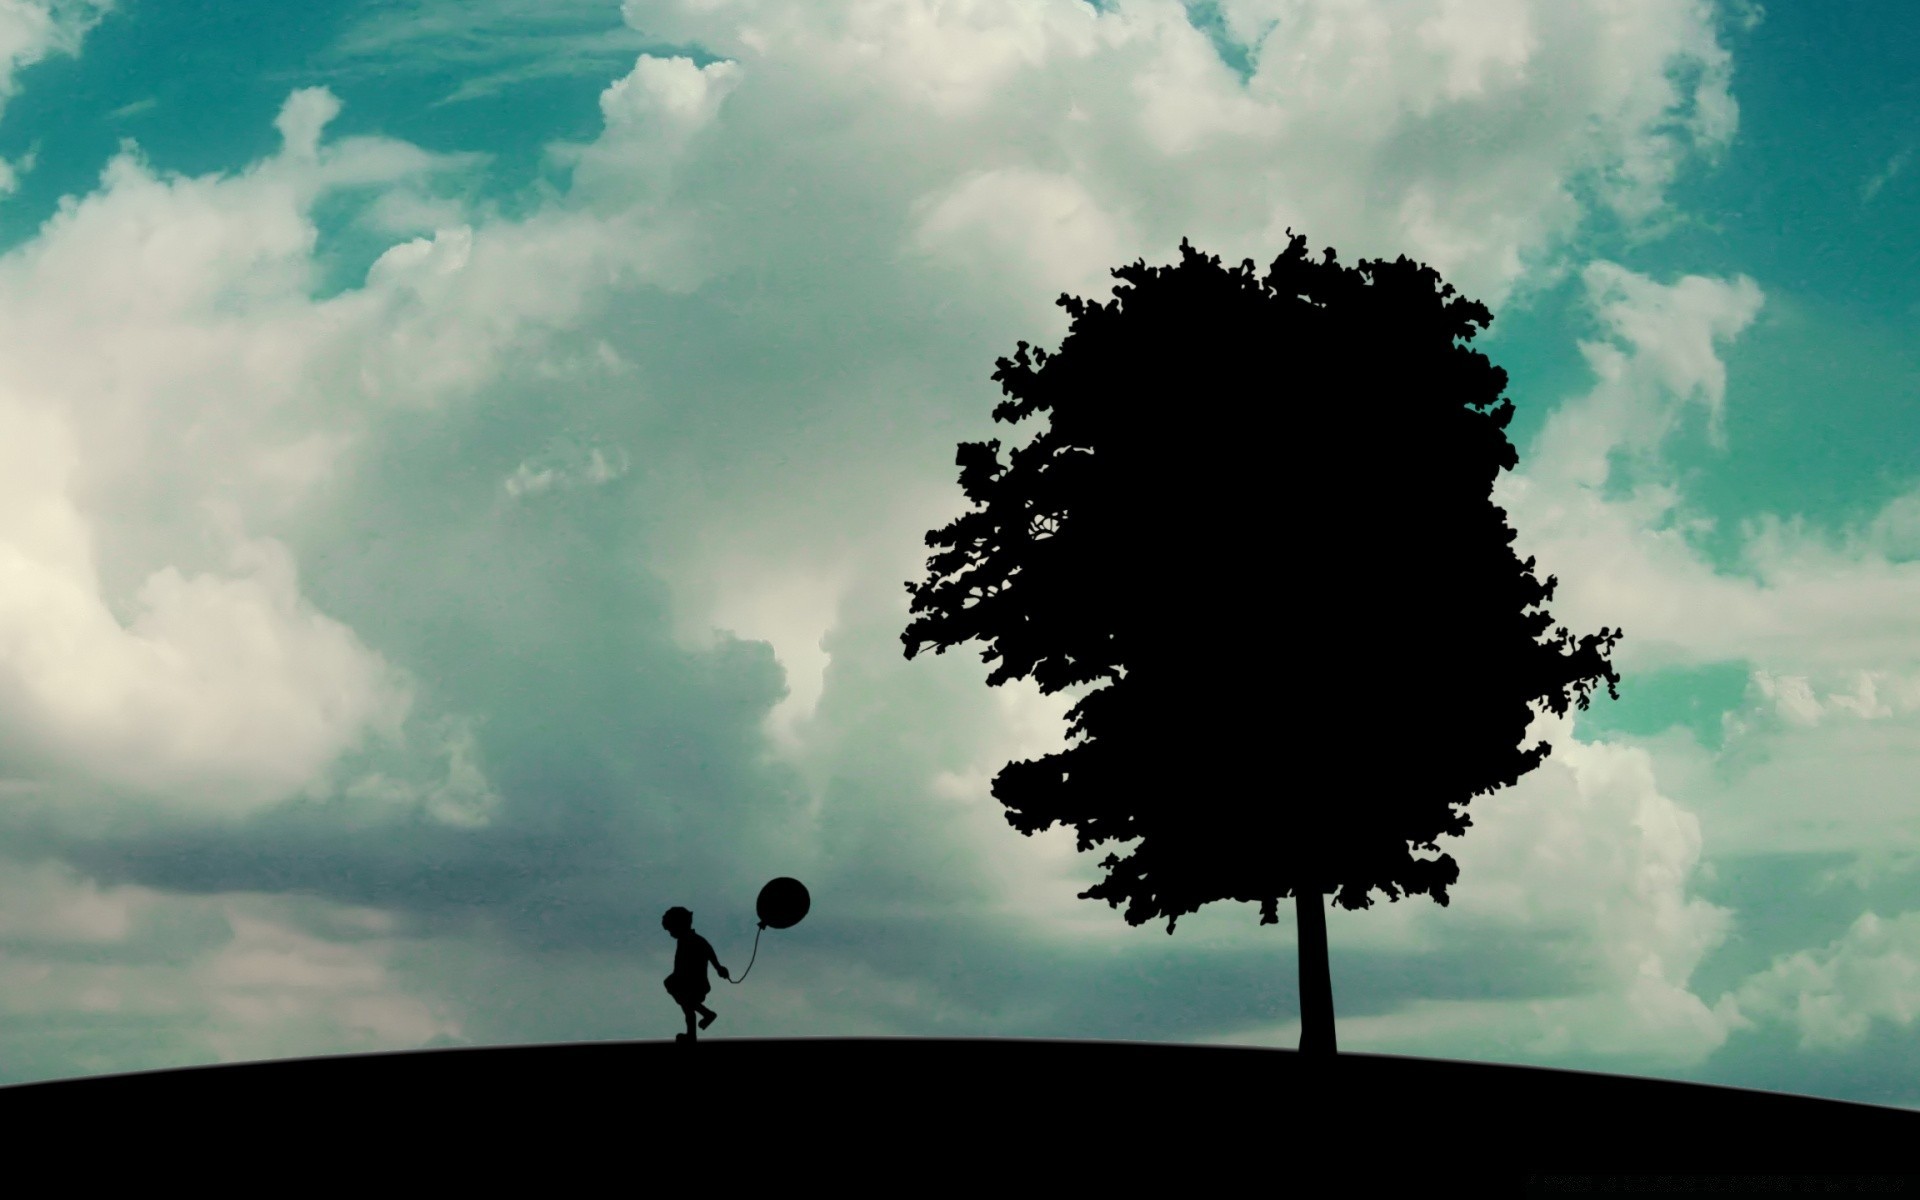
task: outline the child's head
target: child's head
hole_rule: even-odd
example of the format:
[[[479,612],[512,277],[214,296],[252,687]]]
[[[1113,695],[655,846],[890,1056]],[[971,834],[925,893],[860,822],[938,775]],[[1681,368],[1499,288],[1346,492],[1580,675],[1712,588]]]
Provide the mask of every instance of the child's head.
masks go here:
[[[676,935],[690,929],[692,925],[692,913],[684,907],[675,906],[667,910],[663,916],[662,923],[663,928]]]

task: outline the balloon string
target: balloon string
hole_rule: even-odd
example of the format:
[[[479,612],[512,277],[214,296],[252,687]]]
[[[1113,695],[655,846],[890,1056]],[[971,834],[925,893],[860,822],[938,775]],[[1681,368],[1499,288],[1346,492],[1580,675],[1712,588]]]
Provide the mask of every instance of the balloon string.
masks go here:
[[[753,955],[750,959],[749,967],[737,978],[729,978],[728,982],[732,984],[740,983],[751,969],[754,959],[757,959],[757,947],[760,935],[757,931],[754,946]],[[762,932],[767,927],[763,921],[759,927]]]

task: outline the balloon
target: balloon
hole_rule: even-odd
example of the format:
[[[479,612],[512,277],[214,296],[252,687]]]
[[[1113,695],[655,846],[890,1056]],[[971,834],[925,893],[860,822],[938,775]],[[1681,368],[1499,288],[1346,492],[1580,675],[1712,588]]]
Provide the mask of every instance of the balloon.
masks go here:
[[[802,919],[810,909],[810,896],[805,886],[796,879],[781,876],[767,883],[759,894],[756,908],[762,925],[780,929],[788,928]]]

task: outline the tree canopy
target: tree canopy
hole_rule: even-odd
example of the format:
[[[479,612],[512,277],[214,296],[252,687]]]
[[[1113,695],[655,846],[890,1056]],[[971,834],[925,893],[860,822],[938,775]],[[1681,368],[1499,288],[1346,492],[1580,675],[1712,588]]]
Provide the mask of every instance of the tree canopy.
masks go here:
[[[1557,586],[1515,555],[1507,514],[1490,499],[1497,472],[1515,467],[1505,372],[1465,345],[1492,315],[1407,257],[1341,266],[1331,248],[1317,261],[1291,230],[1288,247],[1261,277],[1250,259],[1231,270],[1182,241],[1179,265],[1118,267],[1110,303],[1059,297],[1073,321],[1056,354],[1021,343],[993,374],[1006,396],[992,418],[1013,424],[1044,412],[1048,424],[1002,461],[1000,440],[959,445],[959,482],[972,508],[928,537],[927,579],[913,584],[905,656],[979,640],[992,685],[1030,677],[1044,694],[1096,683],[1067,713],[1071,743],[1058,753],[1005,765],[991,790],[1025,834],[1069,824],[1082,851],[1110,842],[1132,847],[1102,860],[1105,878],[1081,896],[1123,906],[1129,923],[1178,918],[1218,899],[1256,903],[1269,924],[1282,897],[1331,892],[1345,909],[1369,907],[1372,893],[1429,895],[1443,906],[1460,871],[1436,840],[1468,829],[1467,802],[1516,781],[1546,758],[1548,745],[1522,746],[1533,714],[1585,706],[1601,679],[1617,699],[1609,654],[1621,633],[1608,629],[1576,639],[1542,610]]]

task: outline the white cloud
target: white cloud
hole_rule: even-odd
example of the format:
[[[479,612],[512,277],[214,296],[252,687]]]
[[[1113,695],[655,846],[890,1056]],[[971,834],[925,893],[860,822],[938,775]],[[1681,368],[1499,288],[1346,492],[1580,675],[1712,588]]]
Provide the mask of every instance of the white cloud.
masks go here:
[[[1688,278],[1665,286],[1601,265],[1587,272],[1590,294],[1614,341],[1582,344],[1599,380],[1590,394],[1567,401],[1552,415],[1517,473],[1500,478],[1495,494],[1519,532],[1516,549],[1562,581],[1551,607],[1556,620],[1580,631],[1619,626],[1627,631],[1616,660],[1631,689],[1634,675],[1669,666],[1745,663],[1752,674],[1747,703],[1724,718],[1725,747],[1711,755],[1690,738],[1642,739],[1682,803],[1701,817],[1713,854],[1909,851],[1920,845],[1904,819],[1920,732],[1920,643],[1913,637],[1911,615],[1920,599],[1920,568],[1908,557],[1912,496],[1899,496],[1855,529],[1829,534],[1799,518],[1766,514],[1742,527],[1742,572],[1722,574],[1687,537],[1695,526],[1661,450],[1685,403],[1705,405],[1713,428],[1727,399],[1718,348],[1749,324],[1761,299],[1753,284]],[[1615,451],[1626,451],[1648,477],[1619,499],[1603,499]]]
[[[888,93],[909,105],[908,113],[948,120],[964,119],[1002,95],[1021,73],[1055,62],[1060,54],[1083,56],[1093,50],[1104,31],[1110,43],[1120,37],[1112,31],[1132,18],[1130,13],[1099,18],[1090,6],[1070,0],[1034,4],[1013,0],[989,0],[963,5],[928,4],[915,0],[869,0],[817,9],[800,9],[763,0],[698,0],[661,4],[646,0],[624,0],[621,13],[630,26],[665,40],[701,43],[727,55],[804,64],[810,82],[834,93]]]
[[[1877,172],[1863,183],[1861,198],[1863,204],[1871,202],[1892,180],[1902,172],[1912,157],[1913,146],[1904,147],[1893,155],[1881,170]]]
[[[1377,905],[1361,913],[1329,912],[1329,931],[1337,979],[1342,953],[1370,950],[1456,954],[1468,945],[1508,947],[1500,959],[1481,963],[1490,992],[1510,986],[1496,974],[1530,960],[1573,986],[1573,995],[1503,999],[1419,999],[1379,1015],[1340,1015],[1337,1028],[1342,1048],[1364,1052],[1523,1062],[1608,1061],[1681,1067],[1698,1063],[1724,1042],[1735,1018],[1726,1000],[1711,1007],[1690,989],[1693,972],[1731,929],[1733,913],[1689,893],[1704,850],[1701,823],[1655,781],[1653,758],[1642,748],[1573,739],[1573,719],[1538,716],[1525,739],[1552,744],[1550,758],[1516,785],[1470,803],[1471,829],[1445,846],[1460,864],[1461,876],[1445,909],[1424,899]],[[1301,1032],[1297,1019],[1277,1026],[1230,1031],[1213,1039],[1224,1043],[1293,1045]]]
[[[1530,5],[1491,33],[1475,6],[1423,5],[1421,20],[1382,22],[1373,6],[1223,5],[1229,30],[1260,41],[1257,74],[1242,87],[1175,3],[1127,3],[1102,13],[1080,3],[938,6],[905,0],[814,9],[740,2],[626,4],[626,20],[649,35],[730,55],[724,129],[660,155],[610,137],[582,159],[597,166],[575,182],[600,205],[665,196],[658,160],[671,161],[682,189],[672,207],[714,266],[803,271],[814,286],[800,301],[826,299],[858,329],[863,292],[897,305],[899,295],[941,295],[941,313],[976,313],[1013,339],[1059,326],[1053,299],[1063,289],[1103,299],[1119,263],[1171,252],[1183,234],[1227,259],[1274,254],[1291,225],[1354,256],[1407,251],[1430,260],[1466,291],[1497,303],[1580,219],[1571,181],[1650,142],[1677,153],[1669,116],[1684,105],[1665,68],[1716,54],[1711,27],[1693,7]],[[773,499],[710,487],[708,509],[690,520],[733,530],[780,524],[794,492],[842,487],[818,478]],[[632,96],[659,97],[668,67],[648,58],[604,100],[610,120]],[[897,230],[904,256],[890,257],[891,281],[876,288],[869,241]],[[695,576],[718,567],[674,563],[676,591],[711,593]],[[692,112],[695,72],[685,59],[674,69]],[[1346,54],[1335,72],[1307,46]],[[938,70],[916,56],[940,46]],[[660,76],[643,89],[641,67]]]
[[[237,176],[160,178],[128,146],[106,167],[99,191],[64,208],[35,239],[0,262],[0,308],[20,347],[0,371],[0,420],[8,502],[0,523],[0,570],[11,580],[0,608],[0,703],[10,735],[42,770],[143,796],[163,810],[204,816],[247,813],[291,797],[370,734],[395,738],[411,706],[412,681],[302,597],[296,566],[283,540],[249,531],[300,512],[352,457],[368,425],[388,406],[432,406],[492,380],[504,358],[580,312],[595,280],[646,257],[649,240],[583,219],[447,229],[391,249],[372,269],[365,288],[313,301],[314,199],[335,186],[401,185],[463,163],[369,137],[323,146],[321,133],[340,105],[322,89],[295,92],[278,118],[286,150]],[[485,784],[457,780],[421,800],[445,819],[467,824],[487,807]],[[618,447],[594,451],[568,478],[601,485],[630,465]]]
[[[397,947],[397,939],[382,936],[388,919],[376,910],[340,910],[333,920],[362,924],[359,936],[332,939],[298,927],[271,906],[236,897],[220,903],[232,932],[228,943],[193,966],[188,983],[213,1020],[203,1037],[217,1059],[230,1062],[311,1055],[419,1048],[438,1037],[458,1037],[459,1026],[440,1005],[411,993],[394,978],[386,963]]]
[[[1747,979],[1731,995],[1745,1024],[1780,1022],[1797,1028],[1802,1050],[1840,1050],[1860,1044],[1876,1021],[1908,1028],[1920,1012],[1920,913],[1905,913],[1887,920],[1869,912],[1860,916],[1844,935],[1822,949],[1781,956],[1767,969]]]
[[[1004,286],[1018,280],[1037,321],[1062,291],[1098,296],[1113,284],[1108,271],[1127,259],[1127,250],[1138,243],[1123,221],[1107,213],[1079,182],[1068,176],[1018,169],[984,171],[959,181],[942,194],[924,198],[915,206],[921,213],[914,236],[915,246]]]
[[[790,752],[800,746],[799,724],[810,718],[823,690],[830,657],[822,642],[838,621],[840,605],[848,586],[848,570],[841,564],[814,562],[781,563],[747,559],[715,571],[717,602],[706,612],[714,627],[743,638],[768,642],[785,672],[788,695],[767,714],[767,730],[779,746]],[[682,630],[682,640],[697,645],[706,637]]]
[[[1481,94],[1502,83],[1518,83],[1539,45],[1528,0],[1497,0],[1493,4],[1472,0],[1444,0],[1418,27],[1418,37],[1445,62],[1445,95],[1450,101]]]
[[[1254,75],[1243,85],[1174,3],[957,5],[896,0],[818,9],[755,2],[629,3],[628,23],[665,41],[704,46],[739,65],[721,120],[675,150],[675,193],[653,176],[646,197],[688,217],[733,264],[804,276],[839,328],[866,330],[862,298],[893,306],[933,295],[982,362],[1064,325],[1052,301],[1062,289],[1104,300],[1114,265],[1168,259],[1183,234],[1229,262],[1272,259],[1289,225],[1353,258],[1412,253],[1492,305],[1549,269],[1580,221],[1582,180],[1631,218],[1652,214],[1685,153],[1724,144],[1736,118],[1709,15],[1694,5],[1418,5],[1223,3],[1227,32],[1253,49]],[[943,866],[1046,937],[1131,936],[1119,914],[1073,897],[1096,874],[1070,837],[1025,839],[1008,829],[987,782],[1007,759],[1057,747],[1069,702],[960,681],[967,665],[917,659],[904,670],[950,682],[967,721],[890,752],[911,783],[885,771],[858,738],[884,680],[899,604],[879,597],[919,571],[918,536],[962,507],[946,494],[915,524],[900,482],[888,521],[875,520],[875,497],[845,483],[850,450],[768,488],[723,472],[773,456],[737,426],[716,421],[707,435],[729,449],[699,489],[685,488],[690,544],[659,561],[693,630],[716,626],[772,641],[794,688],[780,723],[788,753],[817,780],[870,770],[942,832]],[[1488,844],[1526,864],[1530,838],[1565,841],[1577,884],[1479,859],[1475,897],[1429,915],[1410,905],[1382,906],[1341,925],[1357,946],[1441,947],[1468,908],[1475,928],[1500,920],[1510,891],[1531,916],[1514,939],[1562,938],[1600,974],[1590,996],[1555,1008],[1477,1008],[1481,1034],[1512,1024],[1512,1053],[1654,1053],[1693,1062],[1724,1037],[1724,1021],[1687,990],[1689,976],[1725,917],[1686,894],[1702,835],[1638,748],[1570,746],[1539,801],[1507,818],[1524,833]],[[1751,321],[1760,293],[1749,281],[1688,281],[1668,290],[1602,264],[1588,279],[1620,351],[1618,391],[1589,406],[1588,428],[1656,448],[1681,404],[1701,403],[1714,430],[1724,398],[1717,348]],[[1652,575],[1679,573],[1723,607],[1690,614],[1685,594],[1671,600],[1672,655],[1690,654],[1692,629],[1721,623],[1728,600],[1767,620],[1759,595],[1715,579],[1678,533],[1637,540],[1678,498],[1655,487],[1606,514],[1607,550],[1636,571],[1587,570],[1582,603],[1636,629],[1610,605]],[[953,437],[989,436],[990,388],[926,383],[949,421],[919,459],[947,468]],[[821,397],[784,402],[839,422],[835,445],[862,446],[874,412],[855,399],[868,375],[817,384]],[[1530,483],[1562,533],[1596,524],[1586,493]],[[1193,925],[1266,952],[1275,936],[1236,910]],[[875,567],[881,545],[902,547],[898,574]],[[1567,435],[1565,458],[1584,463],[1588,438]],[[748,352],[751,325],[714,356]],[[883,339],[862,337],[868,361],[885,352]],[[791,439],[792,426],[771,423],[766,439]],[[1665,645],[1658,627],[1633,649]],[[821,670],[817,709],[806,684]]]
[[[149,96],[120,106],[108,112],[107,117],[114,120],[119,120],[138,115],[150,111],[158,106],[158,101],[156,97]]]
[[[329,78],[348,78],[416,72],[438,76],[456,70],[464,77],[452,92],[432,104],[436,107],[496,94],[523,82],[554,77],[603,78],[626,65],[648,40],[621,23],[617,8],[601,0],[402,0],[377,6],[363,6],[334,44],[323,51],[314,65]]]
[[[1142,249],[1173,246],[1186,234],[1231,260],[1277,253],[1288,225],[1355,255],[1408,252],[1431,262],[1466,292],[1498,304],[1526,267],[1550,257],[1582,216],[1570,188],[1590,177],[1616,207],[1638,219],[1655,213],[1674,170],[1691,149],[1723,146],[1735,125],[1726,60],[1706,11],[1692,4],[1515,4],[1500,12],[1436,0],[1414,5],[1229,3],[1220,6],[1227,30],[1252,48],[1257,70],[1243,86],[1172,0],[1135,0],[1099,11],[1076,0],[959,6],[895,0],[811,9],[761,3],[628,3],[627,22],[655,37],[705,45],[739,62],[746,90],[767,89],[736,128],[787,129],[809,113],[844,130],[806,129],[807,140],[868,142],[867,161],[899,162],[899,149],[915,156],[913,197],[954,195],[971,180],[1063,177],[1060,186],[1096,200],[1083,206],[1088,272],[1113,220]],[[1026,204],[1004,214],[1003,243],[1020,247],[1059,237],[1060,205]],[[894,132],[905,126],[920,134],[896,150]],[[1696,80],[1689,89],[1670,68],[1690,65]]]
[[[1493,499],[1510,512],[1519,555],[1539,559],[1538,573],[1562,580],[1551,608],[1558,622],[1587,632],[1606,626],[1628,630],[1617,660],[1625,671],[1720,662],[1766,653],[1795,635],[1794,614],[1761,581],[1719,574],[1688,539],[1694,524],[1660,454],[1690,397],[1707,407],[1711,430],[1724,397],[1724,372],[1714,348],[1749,321],[1758,303],[1758,291],[1744,279],[1728,285],[1691,277],[1670,289],[1640,279],[1622,288],[1623,273],[1609,268],[1587,273],[1593,294],[1615,337],[1626,343],[1581,343],[1598,379],[1591,393],[1566,400],[1553,413],[1516,471],[1497,478]],[[1603,499],[1614,451],[1623,452],[1648,475],[1619,500]]]
[[[1821,714],[1820,704],[1814,697],[1805,678],[1789,676],[1777,680],[1765,670],[1756,670],[1753,675],[1753,682],[1764,697],[1775,702],[1781,715],[1794,724],[1811,725],[1816,724]]]
[[[368,725],[391,724],[405,712],[406,693],[348,632],[300,603],[286,551],[272,540],[235,539],[233,577],[185,576],[169,566],[151,575],[135,598],[136,616],[123,626],[103,603],[88,522],[70,498],[80,448],[68,422],[46,409],[17,404],[1,408],[12,503],[0,523],[0,571],[8,580],[0,614],[0,701],[11,733],[72,770],[204,811],[251,807],[295,785]]]
[[[341,106],[339,100],[326,88],[311,87],[297,90],[290,95],[274,124],[283,137],[283,155],[290,159],[310,161],[317,159],[319,138],[323,128],[337,116]]]
[[[571,438],[556,438],[543,453],[520,463],[504,482],[503,489],[512,498],[535,496],[551,490],[602,486],[626,474],[632,465],[631,455],[621,446],[584,445]]]
[[[430,761],[446,760],[444,778],[421,781],[394,778],[379,770],[370,771],[339,787],[335,771],[329,771],[312,777],[302,793],[311,798],[326,798],[335,795],[368,805],[375,814],[417,807],[444,824],[473,830],[490,825],[504,802],[485,775],[479,761],[479,731],[474,721],[457,716],[443,717],[428,730],[423,749]]]
[[[20,70],[55,54],[76,55],[87,34],[114,8],[114,0],[0,0],[0,105],[17,90],[16,77]]]
[[[104,887],[53,864],[6,863],[0,877],[0,1034],[6,1081],[341,1052],[416,1049],[430,1042],[460,1039],[461,1025],[442,998],[416,990],[393,965],[415,943],[399,934],[391,916],[378,910],[263,896],[192,897],[127,886]],[[91,1015],[105,1013],[145,1036],[120,1042],[87,1038]]]
[[[1526,740],[1547,739],[1554,747],[1549,759],[1515,786],[1472,801],[1473,828],[1448,848],[1462,868],[1450,908],[1421,904],[1411,915],[1431,945],[1446,946],[1451,930],[1500,931],[1500,940],[1551,960],[1568,979],[1582,982],[1579,994],[1542,999],[1422,1001],[1390,1014],[1341,1020],[1342,1045],[1375,1052],[1540,1062],[1571,1058],[1697,1063],[1725,1040],[1729,1018],[1725,1007],[1711,1008],[1689,988],[1693,972],[1730,930],[1733,913],[1688,894],[1704,848],[1700,822],[1655,781],[1653,759],[1644,749],[1572,739],[1572,718],[1538,717]],[[1362,936],[1371,911],[1337,921],[1339,937]]]
[[[1133,934],[1111,910],[1073,898],[1089,869],[1067,835],[1020,840],[983,787],[1006,758],[1057,747],[1066,703],[1016,688],[973,696],[898,656],[899,580],[917,574],[920,533],[954,513],[949,475],[933,505],[929,463],[946,472],[954,438],[979,435],[992,396],[981,378],[934,379],[924,357],[1003,354],[1069,289],[1103,299],[1113,265],[1169,255],[1183,234],[1226,259],[1273,257],[1289,225],[1354,257],[1407,251],[1496,305],[1578,228],[1577,180],[1597,176],[1617,208],[1649,212],[1684,151],[1725,141],[1734,116],[1711,27],[1696,5],[1515,4],[1495,23],[1484,6],[1225,3],[1227,27],[1257,46],[1255,77],[1243,86],[1174,4],[868,2],[825,6],[627,0],[625,17],[662,41],[718,49],[728,62],[642,56],[601,95],[604,136],[573,151],[574,190],[523,221],[483,218],[423,198],[422,179],[462,164],[385,139],[325,139],[339,103],[319,89],[296,93],[280,114],[281,154],[228,178],[159,178],[130,151],[110,163],[99,188],[0,265],[0,317],[30,351],[0,368],[25,457],[1,538],[22,584],[0,632],[24,647],[57,643],[88,671],[45,665],[8,717],[74,771],[97,761],[174,788],[172,804],[249,811],[334,782],[330,763],[367,732],[393,732],[405,718],[406,677],[304,600],[286,543],[262,532],[318,506],[391,412],[447,413],[526,363],[613,396],[620,364],[639,364],[661,432],[648,461],[707,476],[671,495],[681,545],[653,547],[689,625],[769,638],[786,664],[792,694],[772,725],[820,791],[828,777],[908,790],[844,823],[923,820],[936,836],[924,861],[997,911],[1029,914],[1060,935]],[[1367,913],[1375,946],[1445,938],[1442,916],[1568,942],[1598,975],[1592,997],[1528,1012],[1512,1036],[1541,1053],[1642,1044],[1682,1060],[1713,1044],[1719,1027],[1685,985],[1719,918],[1685,894],[1702,835],[1662,793],[1640,751],[1566,744],[1561,762],[1474,833],[1489,839],[1453,914]],[[431,1037],[446,1021],[389,986],[383,949],[344,950],[273,915],[233,919],[238,941],[197,978],[234,1025],[224,1056]],[[1608,437],[1656,438],[1663,390],[1686,384],[1717,414],[1715,339],[1735,334],[1758,294],[1718,284],[1661,290],[1602,268],[1592,277],[1626,349],[1619,394],[1587,406]],[[1625,510],[1540,485],[1568,555],[1598,545],[1629,565],[1614,588],[1676,571],[1703,593],[1766,620],[1761,596],[1717,584],[1677,542],[1626,539],[1673,499],[1650,491]],[[313,302],[314,198],[352,183],[391,195],[371,220],[416,237],[383,254],[361,288]],[[339,781],[347,797],[478,825],[495,805],[471,728],[436,739],[445,782],[366,773]],[[663,291],[704,302],[742,265],[773,276],[790,294],[719,331],[689,381],[664,378],[676,331],[647,325],[643,302]],[[631,467],[624,449],[577,445],[520,463],[498,485],[513,502],[610,481]],[[863,1021],[903,1027],[943,1004],[933,984],[898,984]],[[1697,628],[1725,624],[1726,612],[1664,614],[1675,654],[1698,653]],[[578,332],[608,370],[553,365],[547,334]],[[898,312],[936,296],[945,305],[919,343],[897,336]],[[1579,599],[1620,625],[1604,571]],[[902,712],[938,711],[928,692],[956,715],[901,734]],[[1702,69],[1690,99],[1665,69],[1687,59]],[[779,352],[798,360],[753,378],[739,364]],[[196,571],[203,533],[234,559]],[[832,331],[809,358],[793,325]],[[199,518],[207,502],[235,515],[224,530]],[[1558,872],[1528,858],[1533,846],[1554,847]],[[621,288],[633,311],[599,303]]]
[[[1724,449],[1725,368],[1718,347],[1736,338],[1753,320],[1764,299],[1756,283],[1743,276],[1728,282],[1689,275],[1667,286],[1608,262],[1594,262],[1583,271],[1589,300],[1611,340],[1580,342],[1580,348],[1598,380],[1592,393],[1562,405],[1553,413],[1523,467],[1524,478],[1541,481],[1561,495],[1574,488],[1591,489],[1605,484],[1612,451],[1630,451],[1644,463],[1653,458],[1676,427],[1682,405],[1695,401],[1707,410],[1709,438]]]
[[[154,900],[155,893],[143,888],[123,886],[103,888],[56,861],[32,863],[10,862],[0,874],[0,938],[13,943],[91,944],[124,942],[132,930],[136,913]]]
[[[417,290],[422,283],[459,272],[470,261],[473,244],[472,227],[462,225],[454,228],[437,230],[431,238],[420,237],[389,247],[369,268],[366,281],[368,287]]]
[[[575,183],[579,196],[612,196],[612,209],[631,209],[643,200],[665,195],[689,146],[718,119],[723,105],[742,80],[740,65],[724,60],[697,66],[685,56],[663,58],[642,54],[629,74],[609,85],[599,97],[604,129],[599,137],[584,147],[555,146],[555,153],[575,159]]]
[[[713,121],[727,93],[738,83],[740,69],[736,63],[721,61],[698,66],[687,56],[663,57],[642,54],[629,75],[612,83],[601,95],[600,104],[604,125],[603,139],[621,139],[657,122],[677,132],[691,132]]]

